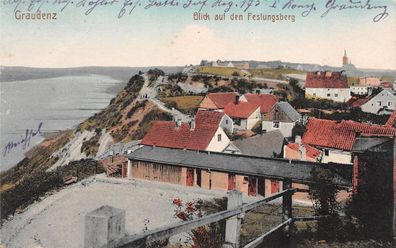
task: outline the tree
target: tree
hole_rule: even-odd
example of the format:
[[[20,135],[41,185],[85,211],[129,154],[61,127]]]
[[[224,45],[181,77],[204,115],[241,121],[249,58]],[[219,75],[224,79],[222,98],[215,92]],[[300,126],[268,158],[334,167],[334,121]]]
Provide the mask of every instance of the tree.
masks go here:
[[[320,167],[313,167],[311,174],[313,182],[310,186],[309,198],[312,200],[316,216],[328,216],[324,218],[318,220],[318,232],[319,238],[326,239],[336,239],[338,235],[338,228],[341,226],[337,211],[339,210],[339,204],[336,199],[339,190],[338,186],[333,183],[334,174],[331,170]]]

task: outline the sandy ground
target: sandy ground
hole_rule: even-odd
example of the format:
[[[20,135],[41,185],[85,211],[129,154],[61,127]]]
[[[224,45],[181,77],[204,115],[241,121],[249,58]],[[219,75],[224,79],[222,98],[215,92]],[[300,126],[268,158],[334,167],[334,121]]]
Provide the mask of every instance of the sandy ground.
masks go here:
[[[173,217],[174,211],[172,201],[175,197],[179,197],[184,201],[198,199],[209,200],[227,195],[225,191],[208,190],[140,180],[118,179],[107,178],[101,174],[66,188],[28,207],[23,213],[15,215],[13,219],[5,223],[1,229],[1,243],[7,247],[66,247],[70,248],[77,247],[83,247],[84,225],[84,216],[89,212],[105,204],[126,210],[126,232],[130,234],[142,232],[148,220],[148,230],[179,221]],[[244,196],[244,202],[250,202],[258,199]]]

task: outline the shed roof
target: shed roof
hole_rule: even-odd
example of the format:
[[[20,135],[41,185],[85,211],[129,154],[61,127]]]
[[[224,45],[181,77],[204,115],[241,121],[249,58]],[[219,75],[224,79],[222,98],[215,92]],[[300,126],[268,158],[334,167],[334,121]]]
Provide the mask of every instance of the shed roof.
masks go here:
[[[261,176],[273,179],[281,179],[288,178],[298,182],[311,182],[311,172],[314,167],[318,166],[333,170],[335,174],[334,182],[343,186],[351,186],[352,167],[348,165],[335,164],[335,163],[324,164],[304,161],[294,161],[282,159],[277,159],[263,158],[251,156],[210,152],[200,152],[188,150],[174,149],[143,146],[127,156],[131,160],[165,164],[177,166],[182,166],[219,171],[236,173],[244,175],[250,175]]]
[[[255,156],[262,157],[273,157],[275,152],[278,156],[282,151],[284,141],[284,137],[279,130],[275,130],[261,135],[255,135],[255,136],[243,139],[240,139],[233,141],[233,144],[240,150],[242,154]]]

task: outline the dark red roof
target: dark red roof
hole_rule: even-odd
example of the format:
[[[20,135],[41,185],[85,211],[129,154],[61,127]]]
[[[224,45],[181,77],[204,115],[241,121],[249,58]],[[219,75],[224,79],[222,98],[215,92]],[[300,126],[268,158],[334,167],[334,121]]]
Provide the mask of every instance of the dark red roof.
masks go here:
[[[233,102],[228,104],[227,104],[224,109],[224,113],[231,117],[232,118],[238,118],[247,119],[255,110],[259,108],[259,105],[248,102],[240,102],[237,104]]]
[[[385,126],[391,127],[395,127],[396,115],[396,109],[389,118],[386,123]]]
[[[244,95],[247,101],[249,102],[260,106],[260,111],[263,115],[263,113],[268,113],[276,103],[277,102],[277,98],[273,95],[269,94],[256,94],[248,93]]]
[[[207,111],[202,110],[198,111],[195,117],[195,124],[196,126],[205,125],[212,125],[219,126],[220,122],[224,115],[224,113],[223,112],[215,111]]]
[[[364,98],[352,98],[349,100],[348,100],[347,104],[352,107],[354,108],[359,107],[360,107],[366,103],[371,100],[371,97],[368,97]]]
[[[347,81],[347,77],[340,72],[308,72],[306,78],[305,88],[349,88]]]
[[[306,131],[303,136],[302,140],[303,144],[305,144],[322,147],[338,149],[339,150],[351,151],[351,150],[356,138],[359,134],[380,135],[396,135],[396,129],[389,127],[385,126],[373,125],[351,121],[349,120],[345,121],[345,120],[338,122],[338,121],[310,118],[308,122]]]
[[[208,96],[209,98],[218,108],[223,109],[227,104],[231,102],[235,102],[237,94],[236,92],[223,92],[221,93],[209,93]]]
[[[321,155],[321,151],[312,146],[308,145],[305,145],[306,151],[306,156],[315,159]],[[296,143],[290,143],[286,146],[293,150],[298,151],[300,151],[300,144]]]
[[[196,150],[205,150],[216,132],[219,126],[211,125],[204,125],[204,124],[196,126],[194,130],[191,130],[188,124],[184,123],[179,127],[177,127],[175,122],[165,121],[157,121],[149,130],[140,143],[140,144],[145,145],[163,147],[170,148],[174,148]]]

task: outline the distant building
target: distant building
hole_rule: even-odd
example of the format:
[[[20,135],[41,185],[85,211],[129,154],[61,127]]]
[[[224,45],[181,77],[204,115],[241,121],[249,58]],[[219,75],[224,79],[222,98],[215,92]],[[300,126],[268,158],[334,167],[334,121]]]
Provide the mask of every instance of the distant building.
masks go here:
[[[253,103],[247,102],[237,101],[239,102],[232,102],[226,105],[223,112],[233,119],[234,124],[234,128],[237,130],[250,130],[261,120],[260,107],[259,105]]]
[[[396,94],[392,89],[384,88],[381,92],[374,96],[370,98],[359,107],[365,112],[382,115],[383,114],[388,114],[392,113],[395,109],[396,103],[396,98],[395,94]]]
[[[381,80],[379,78],[371,76],[367,76],[365,77],[361,77],[359,80],[359,85],[365,86],[378,87],[381,85]]]
[[[279,130],[283,136],[288,138],[292,136],[292,131],[297,122],[301,120],[301,115],[287,102],[279,102],[273,106],[269,113],[264,116],[262,122],[262,130],[267,132],[275,130]]]
[[[212,66],[215,67],[220,67],[237,68],[243,70],[248,70],[250,67],[248,62],[234,62],[234,63],[230,61],[224,61],[219,60],[212,62]]]
[[[342,65],[344,66],[350,64],[347,54],[346,50],[344,50],[344,55],[342,61]]]
[[[305,97],[308,98],[321,99],[325,99],[332,100],[336,102],[347,102],[351,98],[351,94],[350,89],[347,82],[347,77],[341,72],[334,72],[326,71],[324,72],[319,71],[315,72],[308,72],[307,75],[305,88]]]

